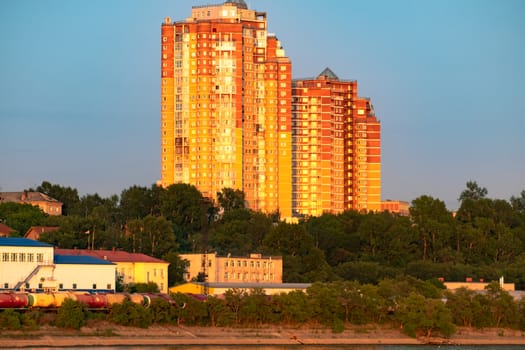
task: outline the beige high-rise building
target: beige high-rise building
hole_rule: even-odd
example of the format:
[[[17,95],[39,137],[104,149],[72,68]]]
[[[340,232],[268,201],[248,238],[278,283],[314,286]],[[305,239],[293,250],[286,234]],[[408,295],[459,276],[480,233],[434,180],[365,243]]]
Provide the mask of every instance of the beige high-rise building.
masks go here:
[[[194,6],[188,19],[172,22],[168,16],[161,28],[161,185],[165,187],[175,183],[187,183],[195,186],[205,197],[214,198],[224,187],[242,190],[250,208],[269,213],[279,211],[282,217],[290,217],[292,209],[291,200],[292,175],[291,170],[292,149],[291,126],[291,63],[275,35],[268,33],[266,13],[249,9],[244,1],[228,1],[216,5]]]

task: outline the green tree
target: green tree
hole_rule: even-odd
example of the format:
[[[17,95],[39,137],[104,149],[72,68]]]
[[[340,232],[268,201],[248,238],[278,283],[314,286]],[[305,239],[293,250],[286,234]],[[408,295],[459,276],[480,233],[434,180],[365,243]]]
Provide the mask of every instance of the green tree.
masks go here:
[[[477,292],[464,288],[460,288],[452,292],[448,290],[445,294],[447,300],[446,305],[451,312],[452,321],[457,325],[465,327],[472,327],[475,323],[475,316],[480,314],[481,305],[478,299],[475,298]]]
[[[239,311],[239,316],[242,324],[248,324],[259,325],[265,323],[269,323],[273,321],[273,312],[269,298],[261,288],[253,288],[243,298],[242,308]]]
[[[167,188],[162,194],[161,199],[161,214],[173,224],[173,228],[176,235],[177,242],[179,243],[182,251],[191,251],[193,235],[201,231],[205,232],[213,218],[211,216],[213,207],[210,201],[204,198],[195,186],[187,184],[173,184]]]
[[[85,323],[86,316],[85,313],[85,305],[78,301],[69,298],[63,301],[62,306],[58,309],[56,323],[57,326],[63,328],[80,329]]]
[[[272,228],[263,241],[264,251],[272,255],[279,255],[283,256],[283,281],[291,282],[325,281],[330,279],[331,275],[331,270],[324,258],[322,251],[314,246],[314,242],[312,236],[307,233],[303,226],[281,222],[277,226]]]
[[[209,324],[209,319],[207,305],[205,302],[196,299],[188,295],[180,293],[176,293],[171,295],[173,299],[179,307],[177,307],[177,325],[204,325]]]
[[[520,212],[525,212],[525,190],[522,190],[520,194],[520,196],[511,196],[510,201],[511,204],[514,210]]]
[[[307,295],[302,290],[296,290],[286,293],[281,293],[272,297],[275,304],[274,307],[274,311],[280,316],[280,320],[286,324],[303,323],[307,322],[312,317],[311,304]]]
[[[427,299],[420,295],[413,292],[407,297],[401,300],[398,308],[395,313],[397,319],[401,324],[403,332],[410,336],[414,337],[418,335],[429,337],[436,335],[441,335],[449,338],[455,331],[455,327],[453,323],[450,311],[440,299]]]
[[[45,225],[48,220],[48,215],[43,212],[39,207],[28,204],[22,204],[10,202],[0,203],[0,222],[16,230],[16,235],[21,236],[26,233],[31,226]]]
[[[337,290],[324,283],[313,283],[307,290],[308,299],[309,301],[313,319],[324,325],[331,326],[343,320],[339,317],[341,308],[341,304],[339,298]]]
[[[466,189],[460,194],[459,201],[463,201],[467,199],[478,200],[486,197],[486,196],[488,192],[486,188],[482,187],[479,186],[476,181],[471,180],[466,182]]]
[[[0,329],[9,330],[18,330],[22,328],[22,323],[20,313],[12,309],[5,309],[7,310],[2,310],[2,312],[0,312]]]
[[[125,189],[121,192],[120,201],[120,210],[122,211],[125,220],[142,219],[148,215],[159,216],[160,214],[161,197],[166,190],[161,187],[153,185],[149,188],[135,185],[127,189]]]
[[[490,312],[493,318],[493,323],[495,327],[509,327],[517,328],[519,324],[519,318],[517,304],[515,303],[513,298],[507,291],[503,290],[499,283],[494,281],[488,284],[485,288],[487,291],[487,299],[489,300]]]
[[[113,322],[120,325],[138,327],[143,328],[147,328],[151,325],[152,321],[152,316],[150,312],[143,306],[126,299],[122,303],[113,305],[108,317]]]
[[[443,201],[434,198],[430,196],[424,195],[413,200],[410,209],[410,216],[413,221],[414,229],[418,232],[421,252],[421,259],[425,260],[429,259],[434,262],[441,261],[441,254],[450,246],[451,238],[453,237],[454,223],[452,215],[447,209]]]
[[[170,251],[177,250],[177,245],[176,240],[171,223],[163,217],[156,217],[149,215],[142,219],[136,219],[128,222],[128,230],[130,234],[131,244],[133,252],[138,252],[155,257],[159,258]]]
[[[245,300],[247,294],[246,290],[237,288],[229,289],[224,293],[224,299],[227,306],[231,311],[234,316],[235,323],[240,323],[240,312]]]
[[[43,193],[63,203],[62,210],[62,215],[69,215],[73,213],[76,208],[79,201],[79,197],[77,189],[69,187],[65,187],[57,184],[52,184],[47,181],[43,181],[41,185],[36,188],[36,191]],[[33,191],[30,188],[29,191]]]
[[[177,307],[171,304],[166,300],[158,298],[159,299],[153,299],[150,304],[148,308],[152,318],[152,323],[163,324],[167,324],[176,323],[177,319]]]
[[[211,326],[230,326],[235,322],[235,317],[233,313],[230,308],[228,308],[224,299],[213,296],[209,296],[207,302],[206,302],[210,323]]]
[[[225,213],[235,209],[242,209],[246,207],[245,195],[243,191],[237,189],[227,188],[223,188],[222,191],[217,193],[217,199],[221,208],[223,208]]]

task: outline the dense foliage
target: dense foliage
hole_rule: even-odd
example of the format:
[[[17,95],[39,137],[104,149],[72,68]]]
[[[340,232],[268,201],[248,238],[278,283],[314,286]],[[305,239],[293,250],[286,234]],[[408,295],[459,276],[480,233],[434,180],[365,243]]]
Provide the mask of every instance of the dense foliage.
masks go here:
[[[179,257],[179,253],[212,251],[222,254],[243,255],[258,253],[283,256],[285,282],[304,282],[350,280],[374,284],[384,279],[411,276],[424,280],[441,277],[448,281],[462,281],[466,278],[492,280],[504,275],[507,282],[515,282],[518,289],[525,289],[525,276],[522,272],[525,267],[525,192],[508,200],[487,198],[488,191],[473,181],[467,182],[466,188],[459,196],[459,208],[456,213],[450,212],[442,201],[425,194],[412,201],[409,218],[386,212],[379,213],[348,211],[338,214],[325,214],[319,217],[305,217],[293,225],[280,220],[278,213],[266,214],[249,210],[245,206],[244,194],[240,191],[226,188],[218,195],[218,204],[206,199],[193,185],[175,184],[166,188],[133,186],[122,191],[121,195],[102,198],[97,194],[79,195],[77,190],[44,181],[37,189],[63,202],[65,215],[58,217],[47,216],[36,207],[11,203],[0,204],[0,221],[17,230],[18,235],[23,235],[29,227],[38,225],[59,226],[59,230],[41,235],[42,240],[63,248],[76,248],[116,249],[147,254],[170,262],[169,285],[181,282],[184,264]]]
[[[9,310],[0,311],[0,330],[34,329],[36,322],[66,328],[79,329],[91,319],[111,322],[119,325],[146,328],[153,324],[161,324],[236,327],[263,327],[268,325],[297,327],[302,325],[328,328],[335,332],[340,332],[352,325],[378,325],[402,330],[406,335],[430,337],[438,336],[449,337],[455,333],[457,327],[498,327],[525,330],[525,300],[516,301],[496,283],[489,284],[484,294],[463,289],[452,292],[433,282],[406,277],[399,279],[385,279],[376,284],[363,284],[353,281],[312,284],[306,291],[296,291],[269,296],[261,289],[230,289],[221,298],[210,296],[205,302],[188,295],[179,293],[172,295],[173,304],[164,299],[153,299],[148,308],[127,300],[120,304],[115,304],[109,312],[88,312],[81,303],[69,299],[57,313],[50,312],[44,313]]]

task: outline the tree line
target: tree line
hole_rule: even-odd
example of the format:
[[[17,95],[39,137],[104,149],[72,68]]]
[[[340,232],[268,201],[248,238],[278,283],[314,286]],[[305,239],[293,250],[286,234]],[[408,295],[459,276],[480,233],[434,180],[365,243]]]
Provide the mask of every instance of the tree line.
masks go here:
[[[149,307],[126,300],[105,312],[88,310],[84,304],[68,298],[56,313],[36,310],[21,312],[12,309],[0,311],[0,329],[17,330],[37,329],[43,325],[50,325],[63,328],[79,329],[93,320],[97,323],[101,320],[120,325],[147,328],[153,324],[166,324],[191,326],[252,327],[263,327],[267,325],[295,327],[303,326],[328,328],[340,333],[350,326],[369,325],[395,328],[412,337],[451,337],[459,326],[480,328],[491,327],[525,330],[525,298],[517,302],[495,282],[489,284],[483,294],[462,288],[454,292],[447,291],[434,281],[422,281],[409,276],[398,279],[385,279],[376,284],[362,284],[356,281],[338,281],[327,283],[314,283],[304,292],[300,290],[268,296],[262,289],[230,289],[221,297],[209,296],[205,302],[196,299],[189,295],[179,293],[171,295],[175,303],[170,303],[164,299],[153,299]],[[112,327],[105,327],[110,333]]]
[[[378,284],[381,280],[410,276],[423,280],[442,278],[449,281],[462,281],[466,278],[492,280],[505,276],[506,282],[515,282],[518,289],[525,289],[525,276],[522,272],[525,267],[525,191],[507,200],[489,198],[487,190],[473,181],[467,182],[465,190],[459,195],[460,206],[456,213],[449,212],[442,200],[424,194],[411,202],[410,215],[406,217],[387,212],[368,212],[346,211],[340,214],[324,214],[318,217],[305,217],[293,224],[282,221],[278,212],[267,214],[247,209],[242,191],[225,188],[219,194],[215,203],[205,197],[193,186],[186,184],[175,184],[165,188],[154,185],[149,187],[133,186],[123,190],[120,194],[104,198],[96,194],[79,195],[77,189],[44,182],[34,189],[63,202],[63,216],[48,216],[35,207],[13,203],[0,204],[0,220],[22,235],[32,226],[58,226],[60,230],[43,234],[41,240],[62,248],[75,248],[116,249],[146,254],[170,262],[168,283],[172,285],[181,282],[184,264],[179,258],[180,253],[201,253],[205,251],[242,256],[252,253],[283,256],[283,282],[318,282],[355,281],[366,284]]]

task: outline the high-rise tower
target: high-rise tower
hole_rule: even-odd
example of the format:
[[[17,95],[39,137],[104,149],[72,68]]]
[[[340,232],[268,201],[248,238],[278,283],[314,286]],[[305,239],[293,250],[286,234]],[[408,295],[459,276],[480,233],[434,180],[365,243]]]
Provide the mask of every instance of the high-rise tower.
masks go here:
[[[187,183],[196,186],[204,196],[213,198],[224,188],[240,189],[244,192],[250,208],[267,212],[279,211],[283,217],[291,217],[292,150],[291,145],[291,62],[286,56],[277,37],[268,33],[266,13],[250,10],[243,0],[231,0],[220,4],[193,7],[191,16],[185,20],[172,22],[169,16],[161,26],[161,186],[167,186],[174,183]]]
[[[325,212],[336,213],[351,209],[357,210],[376,211],[381,210],[380,190],[380,123],[376,118],[370,100],[358,97],[356,81],[341,80],[328,68],[315,78],[293,80],[293,114],[292,118],[293,140],[293,195],[292,204],[294,216],[310,215],[317,216]]]

